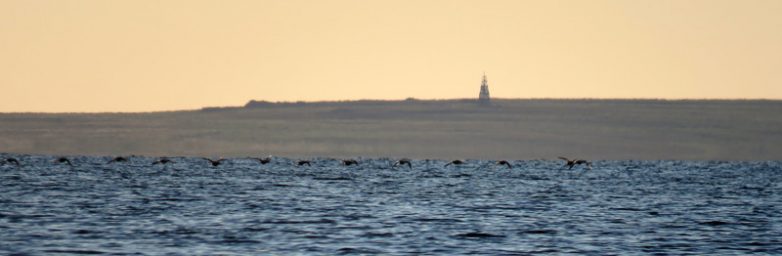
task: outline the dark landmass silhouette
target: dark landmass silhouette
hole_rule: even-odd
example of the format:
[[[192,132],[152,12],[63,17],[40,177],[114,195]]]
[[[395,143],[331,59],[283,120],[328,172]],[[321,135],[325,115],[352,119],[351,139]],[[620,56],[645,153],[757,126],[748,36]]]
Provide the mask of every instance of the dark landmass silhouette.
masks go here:
[[[243,107],[220,107],[189,111],[141,113],[102,113],[84,114],[8,113],[0,114],[0,152],[63,155],[221,156],[228,157],[271,155],[306,158],[316,156],[341,157],[394,157],[456,159],[552,159],[562,155],[594,160],[607,159],[753,160],[782,160],[782,101],[770,100],[626,100],[494,99],[491,106],[481,106],[474,100],[423,100],[410,99],[401,101],[363,100],[359,101],[274,103],[254,100]]]

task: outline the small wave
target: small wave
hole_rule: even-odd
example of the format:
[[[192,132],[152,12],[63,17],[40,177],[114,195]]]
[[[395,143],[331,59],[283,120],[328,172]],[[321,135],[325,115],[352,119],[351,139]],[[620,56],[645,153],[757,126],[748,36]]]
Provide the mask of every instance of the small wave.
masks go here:
[[[74,231],[71,233],[76,234],[82,235],[86,234],[99,233],[99,232],[91,230],[79,229]]]
[[[348,254],[380,254],[384,253],[383,251],[369,248],[359,248],[345,247],[337,250],[337,253],[341,255]]]
[[[609,208],[610,210],[619,211],[642,211],[644,210],[639,208],[625,207],[618,207],[614,208]]]
[[[249,232],[261,232],[269,230],[270,228],[263,227],[251,226],[247,226],[249,227],[244,227],[243,226],[242,231]]]
[[[502,238],[506,237],[504,235],[500,235],[488,233],[480,232],[470,232],[466,233],[463,233],[454,235],[455,237],[464,238],[479,238],[477,239],[484,238]]]
[[[731,224],[732,223],[716,220],[718,221],[710,221],[700,222],[698,223],[702,225],[713,226],[719,226]]]
[[[362,235],[365,237],[370,237],[368,238],[377,237],[393,237],[395,236],[394,233],[388,232],[381,232],[383,233],[375,232],[367,232]]]
[[[337,221],[329,219],[322,219],[318,220],[305,220],[301,221],[291,220],[283,220],[267,221],[261,223],[270,224],[337,224]]]
[[[414,218],[413,221],[418,222],[439,222],[452,223],[461,222],[463,221],[458,219],[444,218]]]
[[[553,235],[558,233],[558,231],[549,229],[534,229],[530,230],[527,230],[519,232],[521,234],[527,234],[546,235]]]
[[[172,230],[159,230],[154,232],[155,234],[164,236],[173,234],[176,235],[189,235],[198,234],[199,232],[197,230],[185,227],[178,227]]]
[[[86,254],[90,255],[105,254],[105,252],[92,250],[80,250],[60,249],[52,249],[50,250],[43,250],[43,252],[48,253],[52,253],[73,254]]]
[[[318,180],[335,181],[340,181],[353,180],[353,178],[347,177],[314,177],[313,180]]]
[[[219,242],[227,244],[234,244],[232,245],[239,244],[259,244],[262,242],[261,241],[249,239],[233,238],[226,238]]]

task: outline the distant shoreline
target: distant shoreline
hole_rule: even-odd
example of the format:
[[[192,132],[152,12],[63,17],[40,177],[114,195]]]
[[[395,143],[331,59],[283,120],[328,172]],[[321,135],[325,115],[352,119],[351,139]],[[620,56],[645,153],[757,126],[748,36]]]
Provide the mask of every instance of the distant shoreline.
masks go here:
[[[182,158],[189,159],[200,159],[207,158],[210,156],[192,155],[159,155],[137,154],[132,155],[112,154],[83,154],[79,155],[75,154],[68,155],[28,153],[0,152],[0,167],[3,166],[2,161],[7,157],[30,157],[51,158],[55,159],[59,157],[74,158],[84,157],[95,158],[103,158],[107,161],[119,156],[128,158],[129,160],[134,159],[156,160],[161,158],[176,159]],[[319,162],[332,162],[336,164],[341,164],[342,160],[353,159],[359,161],[359,164],[364,161],[376,161],[387,160],[392,164],[401,159],[405,158],[413,162],[428,161],[435,163],[446,164],[451,161],[456,160],[451,158],[436,158],[414,157],[364,156],[345,157],[325,156],[309,156],[303,157],[280,155],[273,155],[275,159],[286,161],[290,163],[299,160],[309,160]],[[591,163],[632,161],[653,162],[734,162],[738,163],[743,162],[782,162],[782,159],[772,160],[718,160],[714,159],[706,160],[657,159],[588,159]],[[466,157],[457,159],[472,162],[486,162],[486,164],[496,164],[497,161],[504,160],[511,162],[555,162],[564,164],[566,162],[554,156],[546,158],[514,159],[498,158],[474,158]],[[257,162],[258,155],[247,155],[245,156],[234,156],[222,158],[228,161],[240,161]]]
[[[293,157],[398,157],[444,159],[550,159],[558,156],[612,160],[630,159],[645,160],[782,160],[782,100],[683,100],[525,99],[494,99],[491,106],[480,105],[473,99],[456,100],[353,101],[293,103],[249,102],[249,106],[212,108],[195,110],[140,113],[78,113],[0,114],[0,151],[28,154],[65,155],[165,155],[231,157],[275,155]]]
[[[450,99],[425,99],[409,98],[407,99],[393,99],[389,100],[375,99],[339,100],[307,101],[283,101],[249,100],[245,105],[229,106],[205,106],[200,108],[168,110],[140,111],[108,111],[86,112],[0,112],[0,115],[29,114],[40,115],[52,115],[61,114],[65,115],[84,114],[150,114],[161,113],[184,112],[239,109],[264,106],[271,107],[292,107],[347,104],[398,104],[421,103],[426,104],[449,103],[477,103],[477,100],[472,98]],[[516,101],[539,102],[543,101],[556,102],[614,102],[618,103],[637,102],[683,103],[733,102],[782,103],[782,99],[714,99],[678,98],[674,99],[656,98],[492,98],[492,102],[512,102]]]

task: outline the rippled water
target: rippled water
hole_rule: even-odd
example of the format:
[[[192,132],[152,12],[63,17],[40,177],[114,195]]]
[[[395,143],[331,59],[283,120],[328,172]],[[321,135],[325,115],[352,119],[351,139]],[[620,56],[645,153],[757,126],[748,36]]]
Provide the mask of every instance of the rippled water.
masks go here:
[[[391,159],[362,159],[360,166],[342,166],[338,160],[314,159],[312,167],[296,167],[291,159],[277,158],[267,166],[250,159],[231,159],[216,168],[199,158],[173,158],[175,164],[150,166],[154,158],[134,157],[127,163],[106,164],[108,157],[73,157],[73,167],[53,163],[53,156],[3,155],[20,159],[22,166],[0,165],[0,254],[245,254],[569,254],[635,254],[639,253],[712,254],[782,253],[782,162],[595,161],[593,169],[560,169],[560,161],[515,161],[511,170],[488,161],[470,160],[465,165],[444,167],[445,161],[414,160],[412,169],[405,167],[390,168]]]

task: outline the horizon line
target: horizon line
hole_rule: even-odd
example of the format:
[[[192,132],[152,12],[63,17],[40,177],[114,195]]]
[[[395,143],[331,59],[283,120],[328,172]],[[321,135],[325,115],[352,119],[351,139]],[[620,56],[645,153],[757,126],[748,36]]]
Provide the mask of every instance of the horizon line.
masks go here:
[[[473,100],[477,102],[478,98],[422,98],[408,97],[403,99],[370,99],[372,98],[356,99],[328,100],[318,100],[308,101],[304,100],[286,101],[272,101],[260,99],[251,99],[242,105],[204,106],[199,108],[179,109],[170,109],[143,111],[64,111],[60,112],[54,111],[26,111],[10,112],[0,111],[0,115],[17,114],[141,114],[164,113],[178,112],[201,111],[207,109],[234,108],[245,108],[246,104],[252,102],[263,102],[271,104],[302,104],[335,103],[364,102],[372,101],[377,102],[395,102],[418,101],[468,101]],[[506,98],[492,97],[491,100],[549,100],[572,101],[670,101],[674,102],[679,101],[782,101],[782,99],[766,98],[587,98],[555,98],[551,97],[535,98]]]

